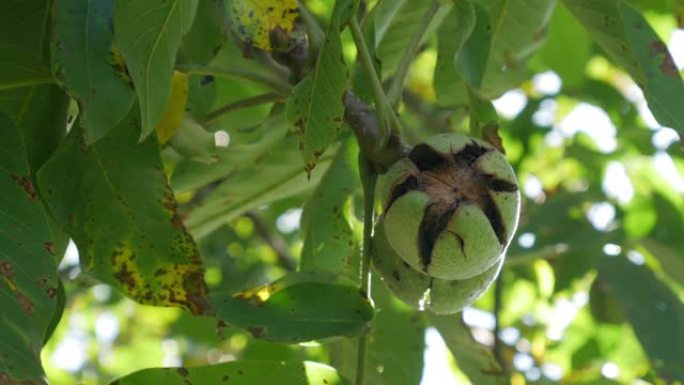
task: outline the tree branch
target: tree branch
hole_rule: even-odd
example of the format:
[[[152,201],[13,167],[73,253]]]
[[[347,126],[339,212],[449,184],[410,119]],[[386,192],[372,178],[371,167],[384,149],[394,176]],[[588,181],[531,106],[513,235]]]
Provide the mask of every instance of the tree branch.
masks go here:
[[[344,96],[345,111],[344,116],[344,121],[353,131],[359,144],[361,150],[365,155],[377,173],[383,173],[395,162],[399,159],[407,155],[410,148],[401,138],[397,132],[391,132],[384,146],[379,147],[380,137],[380,131],[377,116],[375,110],[355,96],[351,91],[347,91]]]

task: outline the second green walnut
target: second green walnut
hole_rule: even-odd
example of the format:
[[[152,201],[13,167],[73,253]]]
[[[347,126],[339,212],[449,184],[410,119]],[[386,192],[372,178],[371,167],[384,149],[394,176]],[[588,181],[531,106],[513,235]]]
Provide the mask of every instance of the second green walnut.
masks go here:
[[[464,280],[480,275],[499,263],[516,229],[520,210],[520,196],[514,171],[503,155],[486,142],[460,134],[440,134],[428,138],[423,142],[413,147],[408,156],[395,163],[378,181],[378,193],[383,202],[383,213],[377,224],[376,232],[381,231],[391,249],[414,269],[428,276],[443,280]]]

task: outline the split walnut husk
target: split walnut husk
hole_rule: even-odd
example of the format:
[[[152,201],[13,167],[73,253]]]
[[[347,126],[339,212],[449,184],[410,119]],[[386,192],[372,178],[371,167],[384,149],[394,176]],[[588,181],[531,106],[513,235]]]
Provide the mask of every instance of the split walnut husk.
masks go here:
[[[391,290],[406,302],[414,306],[420,304],[440,313],[448,313],[458,311],[478,298],[498,275],[507,248],[517,226],[520,208],[520,196],[514,171],[503,155],[486,142],[460,134],[440,134],[429,138],[412,149],[407,157],[396,162],[378,181],[378,195],[383,201],[383,213],[376,226],[375,266]]]

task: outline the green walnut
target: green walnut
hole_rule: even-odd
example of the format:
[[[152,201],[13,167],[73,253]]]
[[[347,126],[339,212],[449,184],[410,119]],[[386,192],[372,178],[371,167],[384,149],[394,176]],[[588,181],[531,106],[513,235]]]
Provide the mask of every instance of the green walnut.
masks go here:
[[[423,310],[428,309],[438,314],[449,314],[456,313],[472,303],[481,296],[496,278],[503,263],[503,258],[479,275],[463,280],[444,280],[428,276],[414,269],[399,257],[389,245],[383,233],[377,233],[374,239],[373,263],[376,271],[380,274],[385,284],[395,296],[412,307]]]
[[[443,302],[440,293],[454,292],[454,288],[474,279],[473,287],[488,286],[497,274],[507,247],[516,229],[520,210],[520,197],[514,171],[501,153],[486,142],[460,134],[440,134],[429,138],[414,147],[407,156],[394,164],[378,181],[378,196],[383,200],[383,213],[376,226],[376,237],[382,240],[377,244],[386,248],[376,247],[376,263],[396,254],[405,268],[380,273],[385,276],[399,270],[410,271],[427,280],[434,308]],[[425,292],[424,280],[414,285],[415,279],[409,278],[421,297]],[[453,309],[453,304],[447,302],[444,308]],[[407,290],[408,283],[397,283]],[[466,289],[467,297],[475,290]]]

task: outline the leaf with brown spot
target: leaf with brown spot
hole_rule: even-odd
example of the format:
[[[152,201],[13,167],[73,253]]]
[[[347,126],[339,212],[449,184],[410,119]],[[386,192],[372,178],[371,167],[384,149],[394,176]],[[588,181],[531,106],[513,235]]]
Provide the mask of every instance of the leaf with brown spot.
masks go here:
[[[520,1],[495,0],[483,2],[473,2],[475,10],[475,25],[469,37],[457,54],[457,69],[468,85],[475,89],[486,98],[494,98],[507,90],[520,84],[527,75],[525,63],[542,44],[539,33],[545,29],[551,12],[556,5],[556,1],[540,0],[528,0]]]
[[[347,86],[348,70],[346,64],[340,60],[342,52],[342,44],[340,36],[340,29],[349,13],[351,2],[347,1],[337,1],[325,39],[313,69],[293,90],[288,100],[286,109],[287,117],[294,127],[299,137],[301,148],[301,155],[309,170],[314,168],[319,156],[335,141],[342,125],[342,119],[344,112],[344,105],[340,97]]]
[[[79,128],[74,128],[59,151],[39,172],[39,186],[42,191],[51,191],[46,200],[57,220],[63,225],[78,247],[83,269],[91,273],[97,278],[118,288],[128,296],[142,303],[160,306],[175,306],[185,308],[195,314],[202,313],[206,305],[201,259],[195,242],[179,221],[175,200],[164,175],[158,147],[154,137],[141,144],[137,143],[140,127],[135,107],[127,117],[96,143],[80,151]]]
[[[301,256],[300,267],[301,271],[323,270],[343,275],[355,280],[360,274],[360,252],[354,228],[352,201],[353,194],[360,186],[357,161],[358,147],[354,140],[346,140],[342,146],[311,197],[306,203],[302,216],[302,231],[304,242]]]
[[[299,12],[297,0],[233,0],[228,3],[227,11],[230,18],[231,29],[242,41],[246,45],[269,51],[284,51],[305,40],[304,32],[297,22],[299,18]]]
[[[52,254],[56,252],[52,241],[44,241],[51,238],[47,214],[37,197],[30,177],[16,175],[30,175],[30,167],[27,154],[20,134],[20,130],[7,115],[0,113],[0,196],[0,249],[0,325],[0,357],[2,357],[0,379],[2,384],[27,383],[43,384],[43,373],[40,363],[40,351],[52,317],[56,309],[55,295],[48,289],[58,286],[56,258]]]
[[[135,101],[135,91],[117,72],[115,68],[117,55],[114,51],[114,34],[111,24],[114,14],[114,0],[56,0],[53,5],[53,29],[51,49],[52,70],[61,86],[79,103],[81,112],[79,117],[86,143],[90,144],[99,139],[126,116]]]
[[[684,111],[681,107],[681,102],[684,98],[684,84],[667,48],[641,13],[627,2],[618,1],[564,0],[568,8],[583,25],[594,39],[612,59],[626,70],[643,91],[649,107],[657,121],[664,126],[670,127],[678,131],[680,138],[684,138]]]

